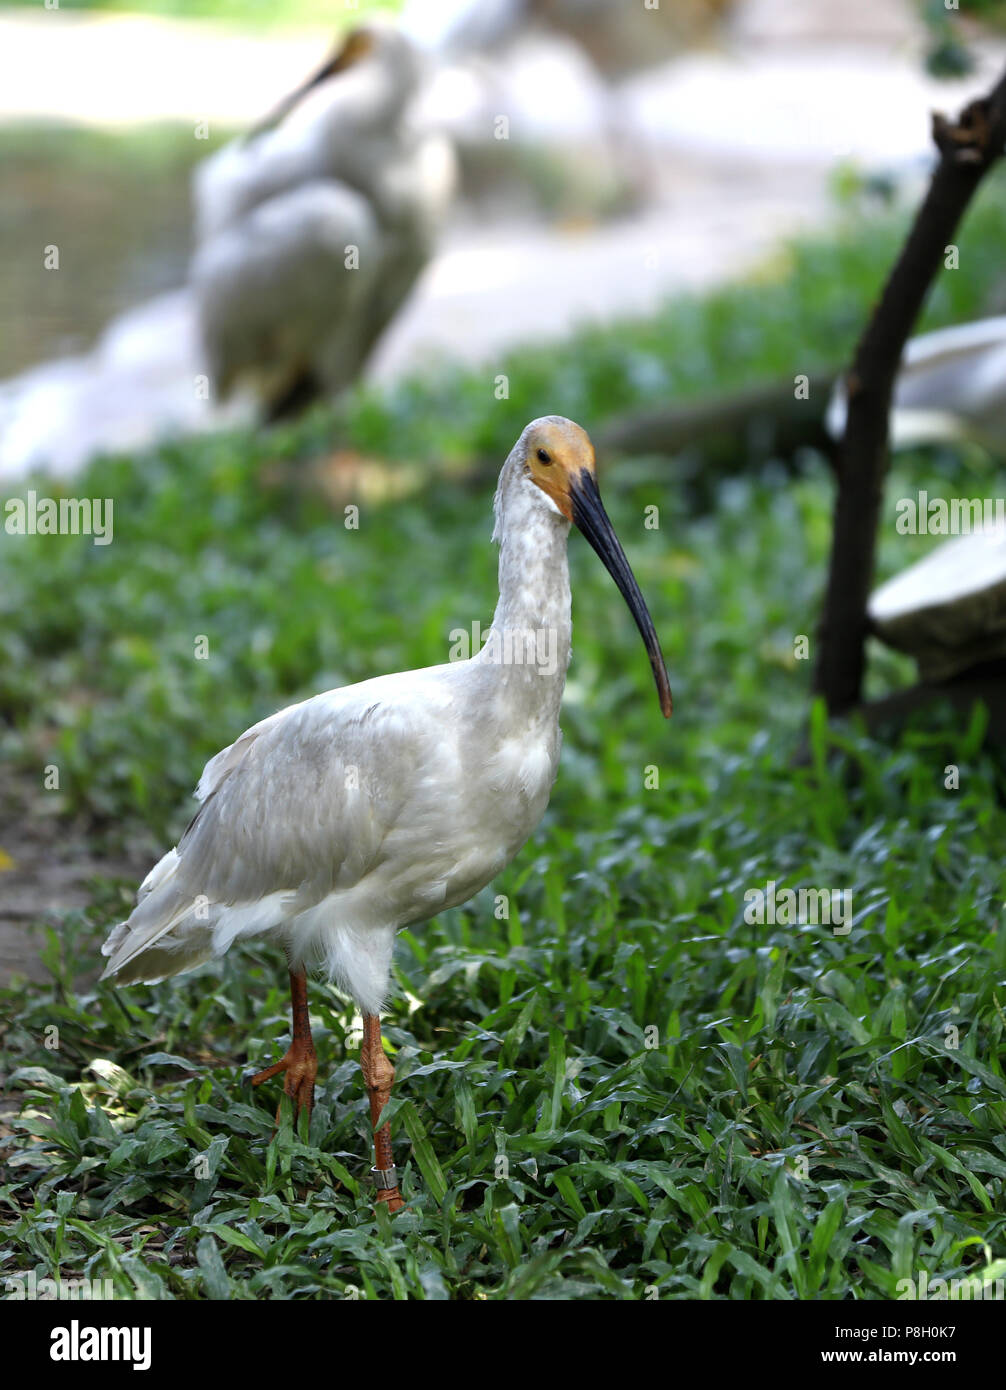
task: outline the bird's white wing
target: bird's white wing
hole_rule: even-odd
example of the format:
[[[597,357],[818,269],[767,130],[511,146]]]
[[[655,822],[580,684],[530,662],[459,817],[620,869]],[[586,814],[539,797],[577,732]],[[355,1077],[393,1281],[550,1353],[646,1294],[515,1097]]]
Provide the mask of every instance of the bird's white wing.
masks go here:
[[[202,245],[242,219],[256,206],[318,176],[323,171],[311,168],[312,145],[299,130],[292,132],[280,128],[246,141],[233,141],[206,158],[197,166],[192,179],[196,244]]]
[[[387,705],[376,691],[360,699],[354,686],[354,699],[339,699],[340,691],[317,697],[263,722],[210,762],[201,781],[203,803],[177,847],[188,887],[219,903],[250,902],[280,889],[296,895],[298,909],[313,904],[337,887],[352,886],[374,866],[389,828],[395,823],[427,753],[420,712]]]
[[[245,208],[245,187],[251,175],[250,148],[236,141],[223,147],[197,165],[192,177],[192,199],[194,211],[194,231],[196,244],[201,245],[209,241],[237,219]]]
[[[224,397],[240,377],[249,375],[265,395],[277,394],[298,371],[311,367],[322,347],[330,357],[332,340],[344,338],[349,356],[383,259],[383,239],[366,199],[352,190],[330,181],[314,181],[266,202],[197,250],[190,273],[197,299],[201,332],[217,390]]]
[[[171,932],[193,929],[220,910],[282,900],[283,915],[292,916],[317,904],[334,891],[350,888],[381,864],[384,843],[413,800],[436,775],[442,759],[450,697],[441,683],[423,680],[424,673],[409,673],[408,698],[402,698],[401,676],[384,677],[308,699],[257,724],[206,764],[197,793],[203,802],[177,846],[156,865],[142,885],[131,918],[113,931],[102,950],[111,957],[105,975],[114,974],[151,951]],[[126,978],[151,978],[159,969],[126,971]]]

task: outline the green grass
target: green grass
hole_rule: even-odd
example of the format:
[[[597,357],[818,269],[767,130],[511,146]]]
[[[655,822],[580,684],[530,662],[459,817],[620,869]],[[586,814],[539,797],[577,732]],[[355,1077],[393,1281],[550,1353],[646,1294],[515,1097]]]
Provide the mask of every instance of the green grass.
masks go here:
[[[794,776],[763,735],[739,756],[664,752],[663,794],[607,794],[603,818],[587,801],[592,776],[582,749],[566,768],[546,830],[494,888],[512,899],[509,922],[495,922],[489,896],[406,937],[398,953],[399,982],[421,1005],[394,1004],[386,1028],[399,1072],[393,1120],[409,1209],[388,1226],[361,1186],[368,1140],[358,1069],[346,1045],[348,1011],[326,986],[311,989],[324,1082],[309,1134],[270,1139],[274,1094],[253,1101],[239,1079],[244,1065],[279,1053],[287,1027],[277,953],[249,949],[214,972],[168,986],[114,992],[75,985],[117,903],[111,892],[51,947],[54,987],[21,993],[5,1040],[28,1104],[15,1126],[18,1155],[0,1195],[9,1210],[3,1269],[112,1277],[119,1297],[383,1296],[430,1297],[659,1297],[887,1297],[901,1277],[979,1272],[1003,1251],[1006,1093],[1001,1064],[1004,957],[998,854],[1004,819],[973,740],[911,738],[892,754],[861,741],[845,744],[861,783],[843,788],[822,765]],[[743,922],[743,891],[772,877],[794,884],[854,885],[855,926],[845,938],[819,928],[752,928]],[[948,796],[936,771],[951,756],[966,765],[968,792]],[[46,1053],[41,1041],[55,1024],[60,1050]],[[946,1048],[948,1024],[960,1029],[960,1049]]]
[[[806,728],[810,662],[793,660],[795,635],[814,634],[829,538],[830,483],[820,459],[795,480],[773,466],[724,481],[701,505],[666,460],[613,463],[601,484],[664,642],[677,704],[672,722],[661,720],[642,647],[610,581],[580,538],[571,538],[575,631],[560,775],[543,828],[498,881],[471,903],[401,937],[386,1033],[398,1072],[391,1119],[408,1208],[392,1220],[369,1203],[367,1116],[348,1007],[328,985],[311,985],[321,1084],[310,1131],[271,1133],[278,1084],[252,1096],[241,1076],[282,1052],[288,1027],[282,956],[254,945],[173,984],[115,990],[94,985],[104,931],[127,911],[134,884],[105,880],[49,941],[50,984],[18,986],[0,996],[5,1087],[20,1100],[0,1181],[0,1273],[110,1277],[120,1298],[643,1298],[886,1298],[904,1276],[1004,1275],[1006,1178],[1002,766],[981,749],[981,719],[964,731],[940,715],[888,745],[813,721],[807,765],[792,763]],[[492,401],[492,374],[453,372],[382,395],[366,392],[282,435],[190,441],[145,458],[97,461],[71,491],[116,499],[116,542],[105,549],[75,539],[0,541],[0,754],[20,778],[60,766],[59,809],[88,823],[96,844],[164,846],[191,814],[190,792],[205,758],[270,709],[326,686],[445,659],[450,630],[492,615],[496,554],[488,544],[490,487],[470,487],[452,468],[503,454],[530,415],[560,409],[593,427],[626,405],[810,369],[848,347],[896,232],[873,227],[793,251],[782,279],[677,304],[651,320],[510,359],[511,399]],[[335,440],[430,471],[420,494],[362,506],[358,532],[304,483],[305,464]],[[889,489],[880,565],[887,573],[926,546],[894,534],[894,499],[920,486],[949,495],[992,487],[984,458],[916,455],[902,461]],[[988,197],[967,231],[968,275],[944,275],[930,321],[995,306],[1003,205]],[[746,923],[745,893],[767,882],[853,891],[852,929]],[[904,660],[875,651],[875,690],[909,677]],[[661,530],[644,529],[644,507],[659,504]],[[960,791],[945,790],[945,767],[961,767]],[[209,637],[209,661],[192,659],[198,636]]]

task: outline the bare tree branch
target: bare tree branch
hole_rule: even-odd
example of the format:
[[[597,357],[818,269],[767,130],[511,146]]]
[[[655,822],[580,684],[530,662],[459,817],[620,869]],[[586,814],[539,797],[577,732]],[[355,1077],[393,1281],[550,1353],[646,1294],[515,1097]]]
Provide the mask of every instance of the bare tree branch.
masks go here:
[[[940,115],[933,116],[933,136],[941,155],[928,191],[874,313],[860,341],[847,379],[848,413],[845,434],[837,453],[838,481],[831,556],[813,690],[824,695],[830,714],[844,713],[860,700],[864,670],[868,596],[873,579],[875,549],[888,457],[888,422],[893,386],[903,349],[963,214],[984,176],[1003,154],[1006,143],[1006,73],[988,97],[969,103],[955,124]]]

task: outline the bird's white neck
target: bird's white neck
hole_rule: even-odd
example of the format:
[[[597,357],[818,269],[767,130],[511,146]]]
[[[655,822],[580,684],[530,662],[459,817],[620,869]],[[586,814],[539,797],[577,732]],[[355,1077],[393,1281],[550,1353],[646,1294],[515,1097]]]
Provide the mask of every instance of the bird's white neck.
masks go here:
[[[500,541],[499,598],[490,632],[478,659],[498,671],[495,688],[509,705],[520,704],[530,722],[557,721],[571,649],[571,601],[567,557],[569,523],[537,495],[517,471],[505,470],[496,502],[497,517],[495,534]]]
[[[415,96],[417,84],[415,74],[397,64],[385,61],[362,64],[339,76],[338,99],[331,102],[325,117],[339,148],[344,146],[348,136],[357,137],[364,133],[393,136],[406,109]]]

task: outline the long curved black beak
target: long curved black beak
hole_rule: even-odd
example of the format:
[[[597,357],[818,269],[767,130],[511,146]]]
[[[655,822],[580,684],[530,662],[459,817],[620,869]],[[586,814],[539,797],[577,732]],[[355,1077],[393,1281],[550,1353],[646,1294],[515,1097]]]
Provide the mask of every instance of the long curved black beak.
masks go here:
[[[654,675],[663,714],[669,718],[672,712],[672,695],[660,644],[650,615],[624,552],[602,503],[594,475],[584,467],[569,488],[573,522],[600,558],[611,575],[627,604],[643,639]]]
[[[344,50],[329,58],[322,67],[278,103],[269,114],[248,131],[244,138],[245,143],[278,126],[307,95],[326,81],[349,65]]]

